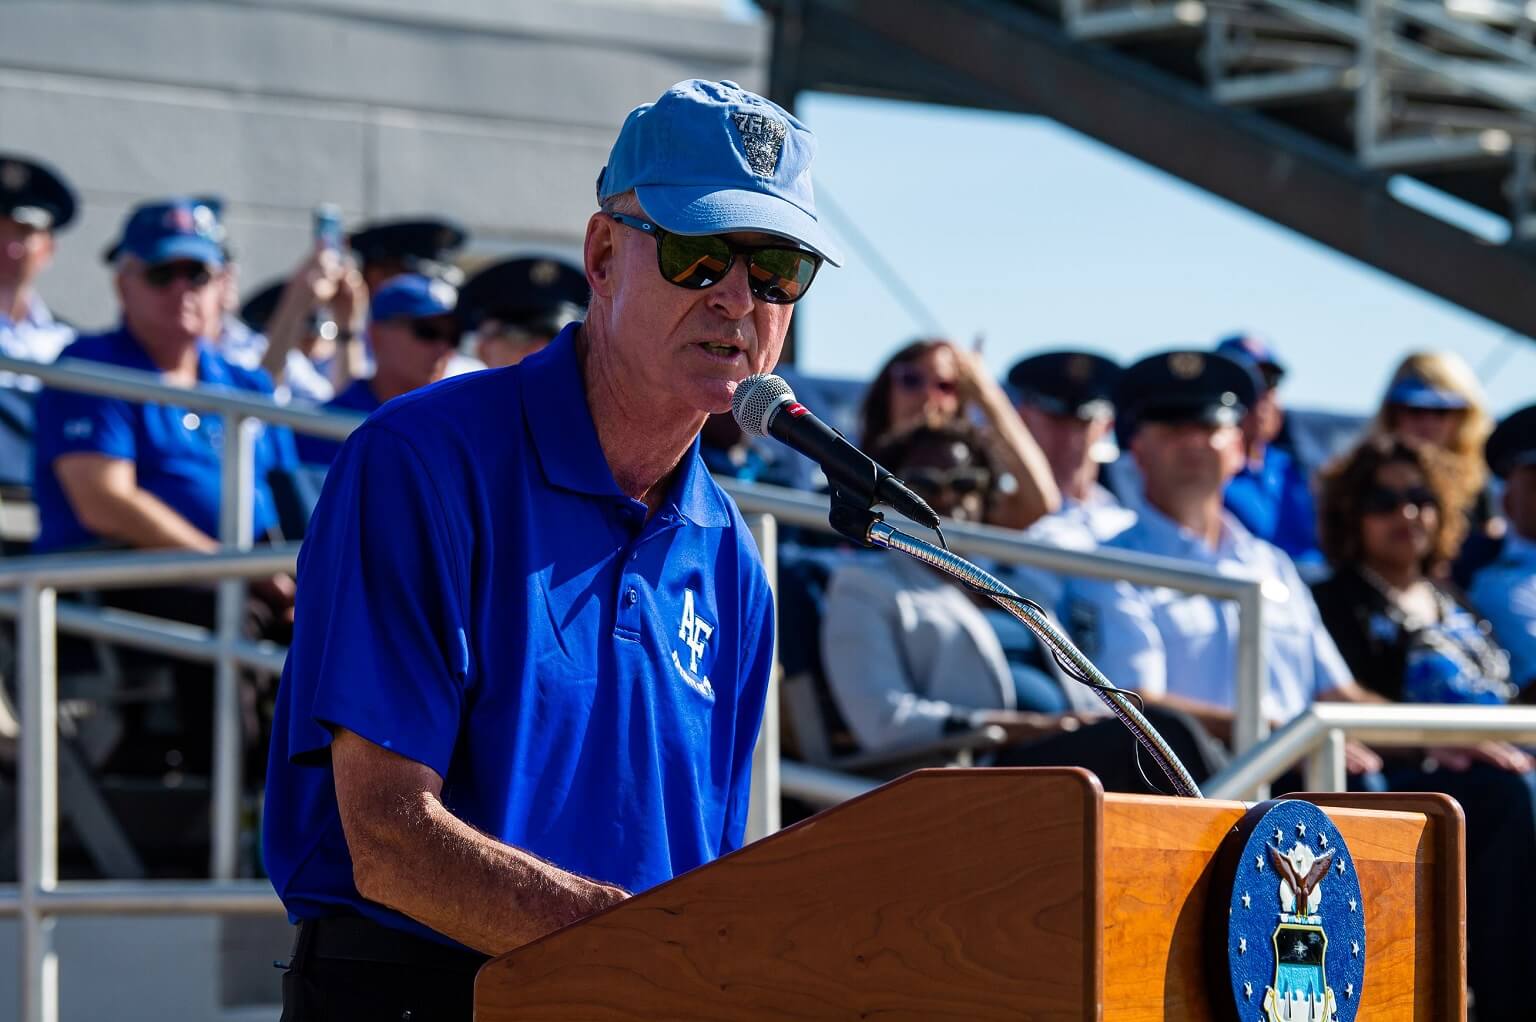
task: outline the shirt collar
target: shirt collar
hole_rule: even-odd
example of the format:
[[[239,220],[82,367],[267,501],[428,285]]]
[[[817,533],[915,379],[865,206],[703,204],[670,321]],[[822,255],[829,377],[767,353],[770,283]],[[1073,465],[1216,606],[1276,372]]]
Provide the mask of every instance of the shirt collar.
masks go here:
[[[544,350],[523,361],[518,368],[525,416],[541,469],[550,483],[561,488],[600,497],[625,497],[617,486],[598,439],[587,400],[575,342],[580,323],[569,324]],[[694,524],[705,527],[726,527],[731,521],[723,495],[707,471],[696,438],[680,464],[666,501],[674,511]]]
[[[1252,541],[1251,534],[1226,510],[1221,511],[1222,530],[1216,547],[1213,551],[1201,537],[1169,517],[1149,502],[1141,508],[1139,522],[1156,545],[1158,552],[1213,564],[1223,560],[1241,560],[1245,546]]]
[[[199,339],[197,343],[199,381],[229,386],[232,382],[228,364],[224,362],[204,339]],[[124,322],[119,328],[118,333],[124,343],[124,357],[120,365],[124,368],[131,368],[157,374],[164,373],[152,360],[143,345]]]

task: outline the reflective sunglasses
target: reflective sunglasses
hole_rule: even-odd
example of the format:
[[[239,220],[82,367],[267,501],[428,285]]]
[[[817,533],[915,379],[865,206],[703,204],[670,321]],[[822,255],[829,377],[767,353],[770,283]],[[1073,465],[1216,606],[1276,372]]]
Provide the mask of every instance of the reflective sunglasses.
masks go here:
[[[410,323],[410,331],[415,339],[424,343],[437,343],[456,344],[458,340],[458,332],[454,327],[435,324],[429,321],[415,320]]]
[[[1374,487],[1365,493],[1361,502],[1362,513],[1374,515],[1394,513],[1406,506],[1422,511],[1429,508],[1439,508],[1438,500],[1432,491],[1422,485],[1402,490],[1398,490],[1385,487]]]
[[[144,280],[153,288],[162,290],[179,280],[184,280],[193,288],[200,288],[210,283],[213,278],[212,270],[202,263],[181,261],[162,264],[146,267],[143,271]]]
[[[964,496],[985,491],[991,483],[991,473],[985,468],[970,466],[946,470],[927,468],[917,468],[903,474],[903,479],[909,487],[922,494],[934,495],[948,490],[959,496]]]
[[[953,379],[941,379],[931,377],[921,370],[911,366],[899,366],[892,370],[892,381],[895,386],[903,390],[914,393],[933,389],[944,395],[952,395],[958,393],[958,381]]]
[[[803,297],[814,279],[822,261],[820,256],[800,248],[778,245],[740,245],[720,235],[690,236],[672,233],[645,219],[609,211],[608,216],[616,222],[652,236],[657,245],[657,261],[660,274],[672,284],[692,290],[708,289],[723,280],[732,268],[738,255],[748,259],[747,279],[751,293],[758,299],[771,304],[793,304]]]

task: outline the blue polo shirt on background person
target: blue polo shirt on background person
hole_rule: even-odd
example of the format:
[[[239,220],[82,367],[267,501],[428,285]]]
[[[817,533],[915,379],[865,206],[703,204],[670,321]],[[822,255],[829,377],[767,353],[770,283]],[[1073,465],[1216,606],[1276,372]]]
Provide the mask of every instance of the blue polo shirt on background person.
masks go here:
[[[754,745],[772,657],[771,596],[753,542],[737,510],[709,476],[695,442],[661,511],[645,522],[645,504],[621,494],[609,470],[587,408],[571,326],[543,351],[514,367],[457,377],[390,403],[351,436],[333,467],[300,559],[300,593],[324,594],[297,622],[274,726],[265,814],[266,866],[293,920],[344,910],[441,940],[432,930],[357,894],[325,755],[336,725],[430,767],[444,777],[443,803],[475,828],[581,874],[638,892],[736,848],[743,838]]]
[[[126,399],[44,388],[37,401],[33,491],[39,514],[39,534],[33,550],[47,552],[89,546],[101,542],[78,518],[52,468],[57,459],[70,454],[97,454],[133,462],[136,483],[208,536],[219,535],[223,418],[171,405],[139,403]],[[199,263],[214,269],[223,266],[223,250],[199,217],[201,208],[193,199],[140,206],[126,224],[119,249],[152,267],[173,262]],[[292,434],[285,428],[259,425],[254,454],[253,532],[261,537],[277,526],[278,516],[267,474],[295,465]],[[125,322],[112,332],[80,338],[61,353],[61,361],[76,359],[152,373],[159,369]],[[197,341],[197,383],[272,396],[273,384],[264,372],[234,366],[217,353],[205,338]]]
[[[390,398],[443,378],[460,332],[455,315],[458,294],[454,287],[441,280],[409,272],[392,278],[379,288],[370,301],[370,339],[374,348],[375,373],[371,378],[355,380],[322,407],[326,410],[354,412],[369,416]],[[312,435],[297,436],[298,460],[307,466],[328,467],[342,447],[339,442]]]
[[[1302,567],[1322,567],[1323,559],[1318,543],[1315,501],[1305,472],[1291,454],[1275,445],[1285,419],[1277,392],[1286,372],[1271,344],[1256,335],[1249,333],[1230,336],[1219,342],[1214,350],[1249,369],[1258,385],[1255,403],[1241,423],[1248,455],[1242,468],[1229,482],[1223,496],[1226,508],[1255,536],[1279,548]]]

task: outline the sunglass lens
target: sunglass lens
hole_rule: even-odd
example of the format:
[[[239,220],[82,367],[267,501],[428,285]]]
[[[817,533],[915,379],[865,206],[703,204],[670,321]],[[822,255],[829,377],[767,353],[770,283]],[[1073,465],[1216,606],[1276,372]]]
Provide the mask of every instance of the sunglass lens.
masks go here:
[[[708,288],[722,280],[731,267],[732,253],[724,241],[716,236],[684,236],[669,233],[663,236],[658,245],[658,252],[661,271],[668,280],[677,285],[694,289]]]
[[[813,254],[796,249],[764,248],[753,253],[749,269],[749,282],[754,295],[772,304],[788,304],[797,301],[811,284],[819,267],[819,260]]]

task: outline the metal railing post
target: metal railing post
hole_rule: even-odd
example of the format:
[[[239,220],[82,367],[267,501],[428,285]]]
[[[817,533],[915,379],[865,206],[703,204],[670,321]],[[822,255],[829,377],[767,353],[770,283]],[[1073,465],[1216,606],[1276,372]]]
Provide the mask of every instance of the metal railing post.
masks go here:
[[[781,825],[780,745],[779,722],[779,678],[781,673],[778,652],[777,520],[769,514],[748,515],[746,520],[756,542],[768,579],[773,601],[774,613],[772,664],[761,726],[754,750],[748,821],[744,842],[750,843],[777,831]]]
[[[22,915],[22,1019],[26,1022],[56,1022],[59,1008],[58,963],[53,941],[55,923],[41,902],[58,887],[58,768],[57,679],[55,615],[56,591],[31,580],[22,586],[18,633],[20,658],[19,686],[22,717],[19,767],[21,852],[19,866],[19,892]]]
[[[1339,792],[1347,789],[1346,749],[1347,733],[1339,728],[1331,728],[1325,731],[1317,748],[1308,757],[1305,772],[1306,790],[1313,792]]]
[[[211,876],[221,881],[235,878],[238,867],[241,781],[242,735],[238,664],[233,653],[240,639],[246,591],[244,578],[225,578],[217,584],[216,633],[219,649],[215,667],[213,801],[210,865]],[[252,546],[254,491],[254,446],[260,422],[243,415],[227,415],[222,436],[220,539],[226,551],[247,550]]]
[[[1234,732],[1234,750],[1240,755],[1268,736],[1269,726],[1262,709],[1267,667],[1264,645],[1264,603],[1262,583],[1254,582],[1246,587],[1237,599],[1239,614],[1238,653]]]

